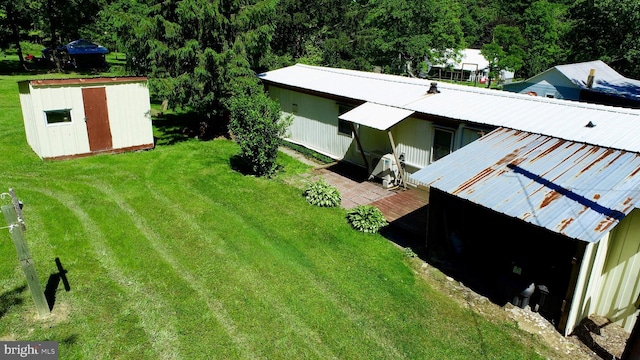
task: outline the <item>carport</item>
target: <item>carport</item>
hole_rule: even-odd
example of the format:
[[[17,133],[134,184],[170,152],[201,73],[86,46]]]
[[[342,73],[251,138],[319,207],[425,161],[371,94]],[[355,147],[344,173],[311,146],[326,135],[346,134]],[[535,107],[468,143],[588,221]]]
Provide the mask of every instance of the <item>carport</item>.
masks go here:
[[[544,303],[539,303],[542,315],[554,323],[560,332],[568,335],[581,320],[592,314],[603,316],[629,329],[634,325],[637,314],[636,300],[640,295],[640,227],[635,225],[640,212],[634,210],[640,197],[640,153],[621,150],[504,128],[499,128],[474,142],[412,175],[411,181],[430,188],[430,194],[426,248],[430,256],[453,272],[476,275],[472,279],[498,302],[510,301],[529,285],[540,286],[538,295],[544,295]]]

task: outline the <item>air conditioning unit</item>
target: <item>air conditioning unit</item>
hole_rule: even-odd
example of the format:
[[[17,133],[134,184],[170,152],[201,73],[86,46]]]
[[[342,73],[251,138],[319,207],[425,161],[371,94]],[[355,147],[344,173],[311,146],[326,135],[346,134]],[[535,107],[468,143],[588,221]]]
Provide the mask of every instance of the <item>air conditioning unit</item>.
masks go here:
[[[388,188],[398,184],[399,180],[399,170],[393,154],[384,154],[376,163],[372,163],[373,169],[370,176],[381,179],[384,187]]]

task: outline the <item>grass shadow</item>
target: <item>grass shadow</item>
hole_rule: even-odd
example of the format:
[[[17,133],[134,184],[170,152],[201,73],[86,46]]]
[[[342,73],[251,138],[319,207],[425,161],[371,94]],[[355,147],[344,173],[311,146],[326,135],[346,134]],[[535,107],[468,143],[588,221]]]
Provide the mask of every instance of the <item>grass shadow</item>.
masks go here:
[[[0,294],[0,319],[8,312],[11,307],[22,304],[24,301],[22,294],[27,288],[26,284]]]
[[[89,76],[93,77],[102,75],[109,72],[110,68],[109,66],[105,68],[65,68],[60,72],[51,64],[39,60],[35,61],[26,61],[27,70],[23,67],[19,60],[15,59],[2,59],[0,62],[0,75],[10,76],[15,75],[31,75],[56,74],[67,74],[71,77],[85,77]]]
[[[0,62],[0,75],[10,76],[13,75],[36,75],[53,73],[57,73],[56,69],[45,65],[38,62],[26,61],[28,69],[25,69],[21,64],[19,60],[15,59],[2,59]]]
[[[156,110],[152,110],[153,125],[156,130],[155,135],[155,139],[156,145],[170,145],[189,140],[196,139],[206,141],[222,136],[228,138],[227,126],[220,119],[208,120],[199,114],[191,112],[175,113],[166,113]]]

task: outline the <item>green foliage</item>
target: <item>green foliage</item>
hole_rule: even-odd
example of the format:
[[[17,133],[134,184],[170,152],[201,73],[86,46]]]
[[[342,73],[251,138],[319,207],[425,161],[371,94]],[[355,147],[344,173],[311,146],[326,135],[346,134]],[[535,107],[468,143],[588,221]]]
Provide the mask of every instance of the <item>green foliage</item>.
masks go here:
[[[338,207],[341,202],[341,196],[337,188],[327,183],[322,179],[308,184],[303,192],[303,195],[309,204],[321,207]]]
[[[191,0],[186,1],[168,0],[159,4],[151,3],[147,4],[128,0],[121,0],[110,3],[101,13],[101,22],[110,34],[116,34],[113,39],[127,56],[127,65],[132,72],[150,76],[150,91],[159,99],[167,99],[171,107],[187,108],[212,119],[223,119],[229,108],[229,99],[243,93],[257,81],[254,70],[260,65],[263,55],[268,54],[273,30],[272,18],[275,13],[275,1],[238,1],[218,2]]]
[[[41,56],[41,52],[44,48],[44,46],[40,44],[37,44],[25,41],[21,41],[20,44],[23,54],[31,54],[37,57]]]
[[[520,28],[502,25],[497,25],[494,30],[494,40],[490,43],[483,45],[481,53],[489,62],[489,81],[486,87],[490,87],[492,78],[499,78],[499,74],[503,70],[517,71],[525,64],[523,59],[526,55],[522,48],[526,43],[520,32]]]
[[[565,31],[563,26],[564,6],[551,3],[546,0],[534,1],[525,11],[523,15],[523,36],[528,41],[529,45],[527,49],[528,53],[522,76],[529,77],[537,74],[559,63],[562,59],[565,52],[560,42],[562,33]]]
[[[636,0],[578,0],[571,6],[567,12],[569,19],[570,28],[563,40],[568,48],[568,60],[572,62],[583,61],[602,60],[627,77],[640,78],[640,22],[640,3]]]
[[[253,94],[242,94],[230,99],[231,120],[229,125],[229,129],[236,142],[240,147],[240,158],[248,167],[249,172],[257,176],[269,176],[275,174],[278,149],[281,143],[281,139],[290,123],[291,119],[281,119],[280,104],[270,99],[263,91],[257,91]]]
[[[360,205],[348,211],[347,218],[352,227],[359,231],[367,233],[377,233],[382,228],[389,225],[381,211],[377,207],[370,205]]]
[[[442,50],[450,48],[458,49],[462,47],[464,35],[459,21],[461,10],[457,2],[452,0],[440,1],[433,0],[420,1],[375,0],[368,3],[370,7],[366,15],[360,37],[360,45],[366,53],[366,58],[373,63],[384,67],[386,72],[414,75],[419,63],[423,61],[425,56],[434,49]]]
[[[406,247],[404,250],[404,254],[405,256],[411,258],[415,258],[419,256],[409,247]]]

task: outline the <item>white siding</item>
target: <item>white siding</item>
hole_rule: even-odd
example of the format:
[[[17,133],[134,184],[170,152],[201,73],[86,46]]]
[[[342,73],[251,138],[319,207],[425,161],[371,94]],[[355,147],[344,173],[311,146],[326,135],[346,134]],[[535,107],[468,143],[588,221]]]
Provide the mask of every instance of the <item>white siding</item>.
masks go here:
[[[123,83],[106,86],[106,92],[110,125],[112,137],[112,144],[114,149],[129,147],[153,143],[152,122],[150,112],[150,101],[149,92],[146,84],[140,83]]]
[[[89,144],[85,121],[84,108],[81,92],[79,87],[69,87],[53,86],[51,87],[32,87],[31,92],[32,96],[35,126],[37,130],[37,136],[40,140],[40,151],[39,155],[43,158],[80,154],[89,152]],[[47,124],[46,119],[45,111],[63,109],[71,109],[71,122],[67,123]]]
[[[34,113],[32,97],[29,85],[27,82],[19,82],[19,88],[21,107],[27,142],[39,156],[41,152],[40,147],[40,141],[38,135],[38,133],[34,119],[35,115]]]
[[[414,118],[407,118],[401,122],[392,129],[392,134],[396,143],[396,150],[399,155],[404,153],[407,172],[411,173],[429,164],[430,154],[433,138],[433,127],[431,122]]]
[[[338,134],[338,105],[335,101],[311,95],[300,93],[285,89],[270,87],[269,91],[272,98],[279,100],[284,115],[293,115],[294,119],[285,136],[288,140],[308,147],[314,150],[337,159],[344,159],[350,151],[355,153],[356,144],[352,137]]]

